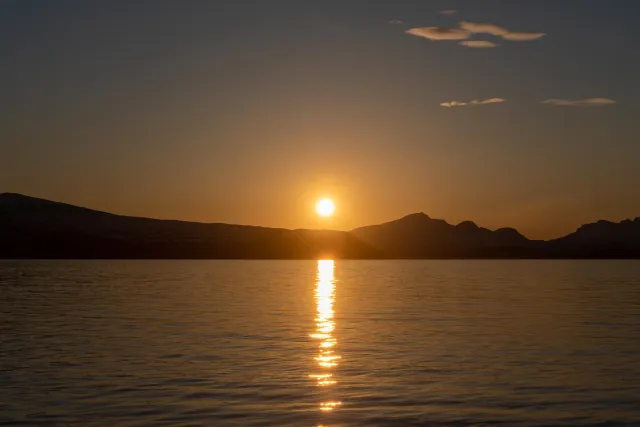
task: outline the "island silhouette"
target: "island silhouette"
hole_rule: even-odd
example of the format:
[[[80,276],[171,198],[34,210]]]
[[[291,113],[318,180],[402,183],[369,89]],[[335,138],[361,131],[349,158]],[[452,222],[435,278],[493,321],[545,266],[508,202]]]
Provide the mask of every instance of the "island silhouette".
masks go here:
[[[600,221],[582,226],[576,231],[562,238],[546,241],[530,240],[511,227],[490,231],[468,220],[454,226],[441,219],[433,219],[423,213],[415,213],[387,223],[362,227],[349,231],[286,229],[216,223],[203,223],[124,216],[13,193],[2,193],[0,197],[0,258],[25,259],[324,259],[510,259],[563,258],[640,258],[640,218],[619,222]]]

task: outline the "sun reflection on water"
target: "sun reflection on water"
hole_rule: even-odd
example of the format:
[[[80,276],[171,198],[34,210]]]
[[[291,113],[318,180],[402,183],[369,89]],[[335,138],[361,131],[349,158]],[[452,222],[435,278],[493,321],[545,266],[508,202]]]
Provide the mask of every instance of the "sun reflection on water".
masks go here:
[[[332,335],[335,328],[334,313],[333,307],[335,297],[334,260],[318,260],[317,275],[315,297],[317,310],[316,317],[316,329],[310,336],[314,339],[319,341],[318,348],[318,355],[313,359],[317,362],[319,372],[309,375],[310,378],[315,378],[317,386],[326,388],[334,385],[338,382],[334,379],[332,371],[338,364],[340,357],[334,350],[338,340]],[[320,410],[324,412],[333,411],[342,404],[342,402],[332,400],[320,403]]]

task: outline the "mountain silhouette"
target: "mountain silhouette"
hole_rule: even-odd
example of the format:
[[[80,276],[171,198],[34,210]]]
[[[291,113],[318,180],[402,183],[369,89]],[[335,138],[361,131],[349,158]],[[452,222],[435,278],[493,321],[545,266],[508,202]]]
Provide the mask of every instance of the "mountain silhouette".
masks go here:
[[[413,258],[477,258],[502,256],[507,257],[519,257],[534,256],[535,243],[529,240],[514,229],[506,228],[493,231],[478,226],[470,221],[465,221],[457,225],[452,225],[441,219],[433,219],[423,213],[418,213],[409,215],[397,220],[378,225],[357,228],[350,232],[363,241],[381,250],[390,257]]]
[[[314,230],[293,230],[225,224],[212,224],[122,216],[16,194],[6,193],[0,195],[0,258],[126,258],[231,259],[311,259],[327,257],[344,258],[371,258],[380,257],[378,251],[363,243],[347,232]]]
[[[571,258],[640,258],[640,217],[633,220],[625,220],[619,223],[601,220],[597,222],[581,226],[577,231],[559,239],[553,240],[548,243],[551,256],[563,256]]]
[[[349,232],[322,230],[295,230],[215,223],[202,223],[123,216],[12,193],[2,193],[0,197],[0,258],[34,258],[193,259],[393,259],[404,258],[427,259],[458,258],[640,258],[640,218],[616,223],[605,221],[585,225],[567,236],[546,242],[529,240],[512,227],[492,231],[467,220],[454,226],[441,219],[433,219],[423,213],[415,213],[387,223],[357,228]]]

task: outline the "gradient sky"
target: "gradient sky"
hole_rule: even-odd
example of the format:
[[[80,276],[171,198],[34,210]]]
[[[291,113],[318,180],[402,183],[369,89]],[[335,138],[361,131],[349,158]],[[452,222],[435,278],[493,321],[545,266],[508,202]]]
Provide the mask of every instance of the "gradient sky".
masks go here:
[[[418,211],[455,223],[469,219],[489,228],[514,226],[530,238],[554,238],[572,231],[581,224],[600,219],[619,220],[640,216],[640,54],[640,2],[636,0],[405,0],[223,0],[114,0],[88,1],[0,0],[0,190],[26,194],[123,214],[211,222],[226,222],[291,228],[312,227],[345,229],[385,221]],[[495,24],[512,32],[545,33],[535,40],[513,41],[502,34],[475,34],[466,41],[487,40],[500,46],[478,49],[460,45],[461,40],[429,40],[406,32],[421,27],[459,27],[460,21]],[[333,197],[339,209],[330,222],[314,217],[313,201],[321,196]],[[582,105],[550,100],[583,100],[592,98],[609,98],[615,104]],[[497,98],[506,102],[446,107],[441,103],[480,101]],[[460,33],[437,30],[437,37]]]

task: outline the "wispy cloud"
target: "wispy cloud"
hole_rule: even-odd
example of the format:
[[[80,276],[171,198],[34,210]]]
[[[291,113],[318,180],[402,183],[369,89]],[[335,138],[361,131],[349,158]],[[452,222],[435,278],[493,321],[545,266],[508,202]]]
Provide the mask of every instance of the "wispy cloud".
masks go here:
[[[506,101],[506,99],[502,98],[489,98],[491,99],[481,100],[474,100],[469,103],[472,105],[480,105],[487,104],[502,103]]]
[[[450,107],[473,106],[490,104],[501,103],[506,102],[506,99],[502,98],[489,98],[491,99],[479,100],[474,100],[467,102],[452,101],[448,102],[441,103],[440,105],[444,107]]]
[[[587,98],[589,99],[578,100],[556,99],[549,99],[542,102],[544,104],[560,106],[587,107],[594,107],[611,105],[616,103],[616,101],[611,99],[605,98]]]
[[[497,44],[489,41],[476,41],[470,40],[472,41],[463,41],[459,43],[461,45],[472,48],[494,48],[500,45]]]
[[[447,15],[452,15],[457,14],[458,11],[453,9],[449,9],[447,10],[443,10],[439,12],[440,14]]]
[[[482,33],[491,34],[497,36],[502,36],[510,32],[503,28],[493,24],[483,23],[475,23],[466,21],[462,21],[460,24],[460,28],[468,32],[473,33]]]
[[[393,24],[404,24],[404,21],[400,20],[392,20],[388,23]]]
[[[460,28],[470,33],[480,33],[489,34],[500,37],[506,40],[515,41],[526,41],[535,40],[543,37],[546,34],[535,32],[512,32],[504,28],[494,24],[488,23],[478,23],[463,21],[460,24]]]
[[[503,39],[513,41],[525,41],[536,40],[541,38],[545,36],[545,33],[517,32],[510,32],[502,36]]]
[[[494,24],[488,23],[480,23],[461,21],[460,28],[438,27],[423,27],[413,28],[405,32],[408,34],[433,40],[467,40],[474,34],[488,34],[512,41],[525,41],[536,40],[546,35],[544,33],[526,32],[512,32],[504,28]],[[470,40],[459,43],[463,46],[471,48],[494,48],[500,45],[490,41],[476,40]],[[402,21],[391,21],[391,23],[399,23]]]
[[[469,38],[470,33],[461,29],[441,27],[421,27],[411,29],[405,32],[408,34],[433,40],[463,40]]]
[[[469,105],[465,102],[452,101],[450,102],[445,102],[440,104],[441,106],[448,107],[453,107]]]

